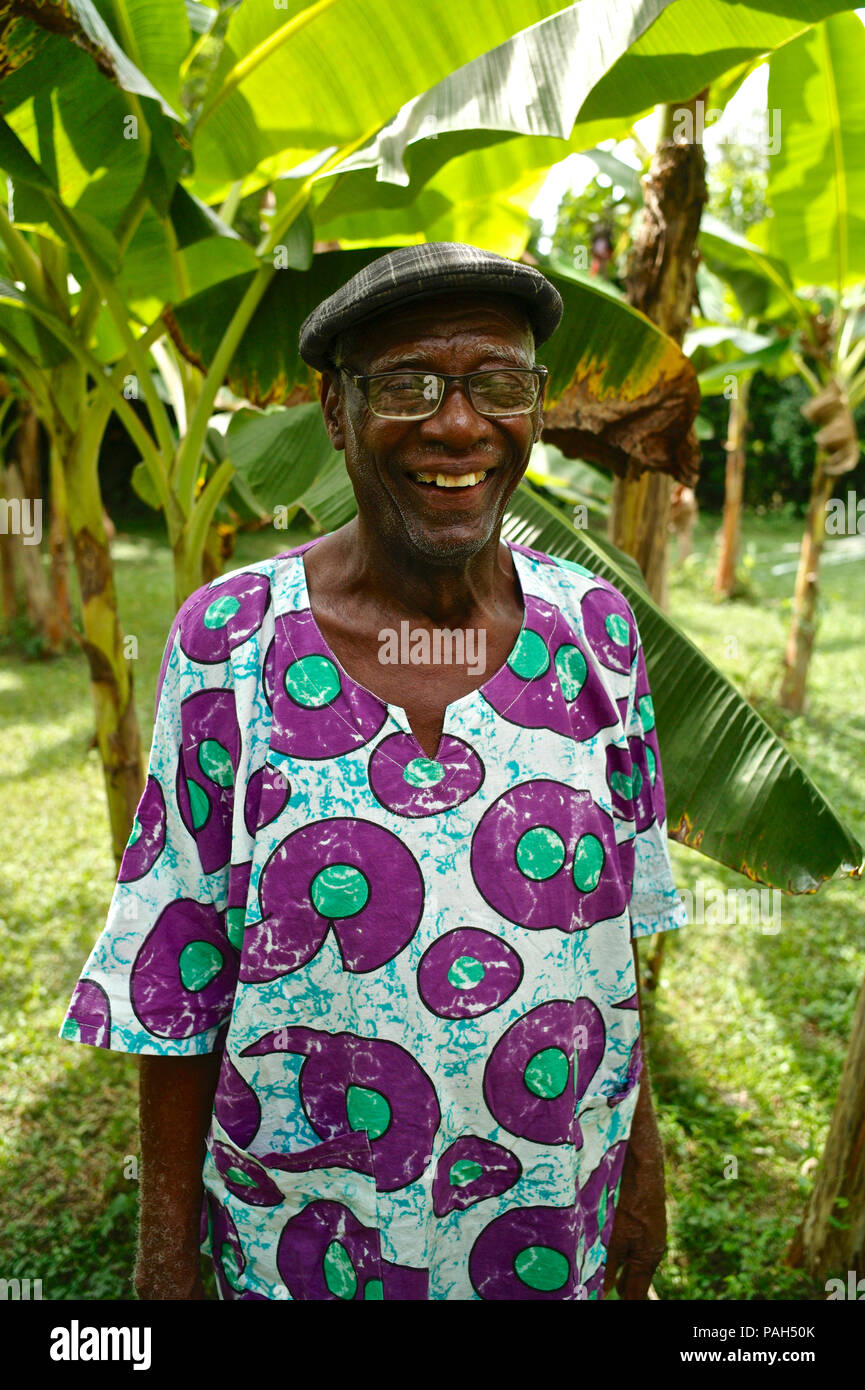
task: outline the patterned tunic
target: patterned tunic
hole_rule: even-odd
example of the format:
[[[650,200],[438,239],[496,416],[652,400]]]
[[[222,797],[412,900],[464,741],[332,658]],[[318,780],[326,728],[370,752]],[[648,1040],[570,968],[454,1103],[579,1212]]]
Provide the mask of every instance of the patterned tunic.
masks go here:
[[[598,1297],[642,1066],[631,939],[684,922],[668,856],[662,771],[642,648],[632,609],[616,588],[574,563],[510,544],[525,606],[522,629],[505,665],[448,707],[435,759],[416,743],[404,711],[353,681],[324,641],[310,607],[303,556],[308,545],[217,579],[183,604],[165,647],[149,773],[105,926],[80,977],[60,1035],[92,1045],[157,1056],[223,1052],[205,1160],[202,1248],[212,1254],[220,1295],[224,1299],[569,1300]]]

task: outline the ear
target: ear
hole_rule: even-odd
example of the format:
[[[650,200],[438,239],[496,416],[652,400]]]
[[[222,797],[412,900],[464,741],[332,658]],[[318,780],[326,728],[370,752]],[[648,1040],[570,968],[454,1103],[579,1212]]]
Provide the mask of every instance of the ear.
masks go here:
[[[325,426],[335,451],[342,451],[345,447],[345,433],[342,414],[343,402],[339,386],[338,376],[335,371],[324,370],[321,374],[319,384],[319,395]]]

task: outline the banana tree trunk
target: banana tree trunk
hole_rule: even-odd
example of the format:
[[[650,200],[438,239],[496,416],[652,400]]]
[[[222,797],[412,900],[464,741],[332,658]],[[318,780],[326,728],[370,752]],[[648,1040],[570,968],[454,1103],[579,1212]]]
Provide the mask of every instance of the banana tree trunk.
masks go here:
[[[859,994],[840,1084],[824,1153],[803,1221],[787,1254],[787,1264],[803,1268],[815,1279],[840,1278],[846,1289],[849,1270],[855,1270],[857,1280],[865,1267],[865,985],[864,981]]]
[[[103,767],[113,855],[118,866],[128,840],[144,782],[140,734],[134,702],[133,651],[129,651],[119,622],[113,564],[104,522],[104,511],[98,476],[98,452],[108,413],[95,404],[85,409],[85,381],[81,370],[69,363],[54,373],[55,395],[64,413],[53,420],[52,441],[65,476],[69,531],[79,587],[83,633],[81,644],[88,662],[95,719],[95,740]]]
[[[825,538],[826,506],[834,490],[835,479],[825,473],[822,453],[818,451],[804,535],[802,541],[793,599],[793,617],[784,656],[784,670],[779,697],[780,706],[792,712],[800,714],[804,711],[808,672],[816,635],[819,582],[819,563]]]
[[[681,344],[688,325],[695,296],[697,259],[696,244],[703,204],[706,200],[705,163],[701,139],[693,137],[701,131],[706,91],[689,102],[668,104],[663,108],[658,143],[643,183],[644,205],[629,262],[627,293],[628,300]],[[665,473],[647,472],[636,478],[616,478],[613,489],[609,538],[639,562],[653,596],[663,607],[666,603],[667,541],[672,481]]]
[[[855,422],[846,392],[832,377],[817,394],[802,407],[802,414],[813,424],[820,426],[815,436],[817,448],[811,494],[801,548],[794,593],[793,616],[784,658],[784,670],[779,697],[779,705],[795,714],[804,711],[808,672],[816,634],[820,559],[825,538],[827,506],[840,476],[854,468],[858,460],[860,449]]]
[[[748,405],[751,377],[746,375],[738,384],[737,394],[731,398],[729,405],[724,509],[720,551],[714,586],[715,594],[725,598],[731,597],[735,587],[741,532],[741,518],[746,460],[745,439],[748,421]]]

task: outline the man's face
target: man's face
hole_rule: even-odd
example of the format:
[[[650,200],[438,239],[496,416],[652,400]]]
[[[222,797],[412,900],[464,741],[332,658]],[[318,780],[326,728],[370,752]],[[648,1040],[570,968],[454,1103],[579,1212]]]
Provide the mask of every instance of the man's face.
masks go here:
[[[476,413],[462,384],[450,384],[436,414],[423,420],[388,420],[372,415],[361,392],[345,375],[323,374],[321,397],[325,420],[334,448],[345,449],[347,468],[364,521],[385,545],[390,538],[404,551],[406,543],[429,563],[450,564],[472,557],[496,534],[508,500],[523,474],[541,427],[540,401],[531,414],[488,418]],[[444,294],[398,308],[357,327],[347,338],[342,366],[351,376],[406,369],[459,373],[505,366],[532,366],[533,342],[530,327],[518,304],[501,295]],[[469,487],[445,487],[417,481],[417,474],[452,476],[485,473],[484,479]]]

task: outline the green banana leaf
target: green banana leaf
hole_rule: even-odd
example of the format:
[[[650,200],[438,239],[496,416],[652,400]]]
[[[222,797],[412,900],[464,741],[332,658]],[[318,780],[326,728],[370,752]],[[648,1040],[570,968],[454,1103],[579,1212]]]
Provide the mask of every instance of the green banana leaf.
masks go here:
[[[755,228],[751,228],[751,237],[747,238],[732,230],[710,214],[703,214],[699,236],[700,251],[709,270],[730,285],[744,317],[772,321],[790,317],[800,318],[805,310],[802,302],[795,295],[789,268],[783,259],[766,251],[754,240]]]
[[[339,149],[371,136],[406,102],[443,79],[450,71],[563,7],[559,0],[474,0],[470,6],[455,7],[444,0],[387,0],[322,0],[310,5],[293,0],[278,8],[269,0],[247,0],[232,11],[221,52],[198,115],[192,142],[196,173],[194,191],[210,203],[224,197],[233,181],[253,176],[244,192],[290,171],[328,148]]]
[[[660,102],[684,101],[715,81],[716,106],[721,106],[754,61],[845,6],[834,0],[754,0],[753,4],[732,4],[727,0],[630,1],[612,6],[605,0],[581,0],[462,67],[406,106],[367,144],[338,166],[340,210],[349,211],[356,193],[361,207],[377,180],[418,187],[457,156],[501,140],[502,132],[567,140],[567,152],[585,150],[603,140],[624,135],[636,120]],[[736,81],[726,93],[721,82],[730,69],[736,69]]]
[[[782,112],[782,132],[779,151],[769,161],[768,201],[773,213],[768,226],[768,248],[786,261],[797,285],[828,285],[838,292],[865,278],[865,25],[856,13],[837,14],[774,55],[769,65],[768,105]]]

